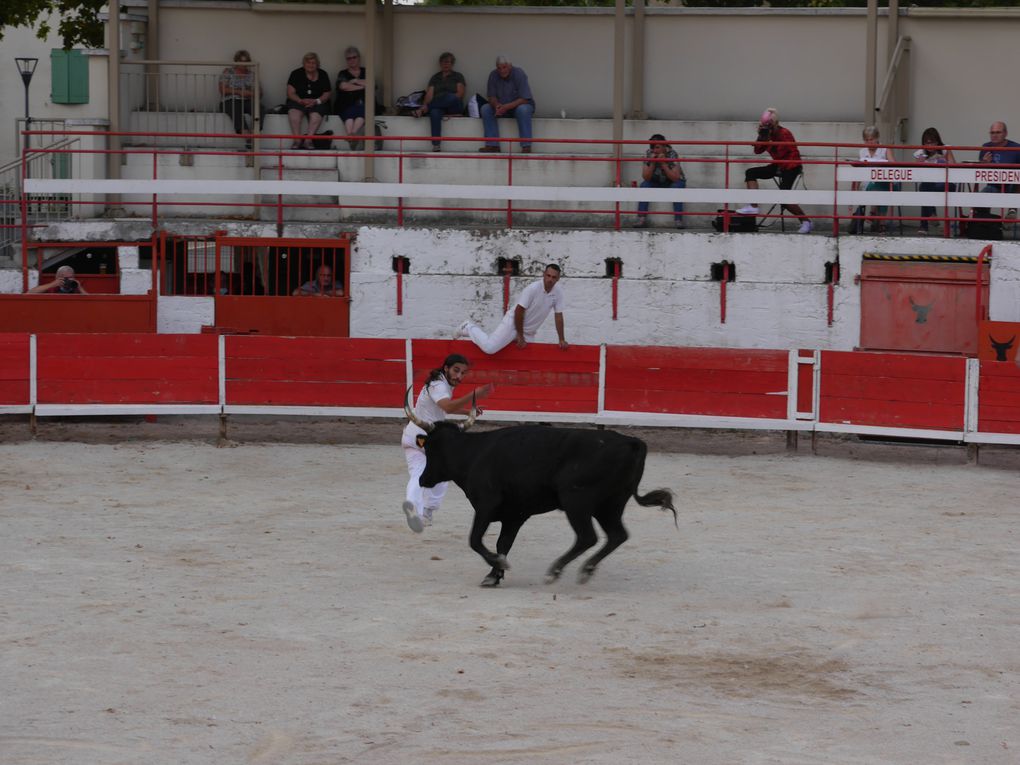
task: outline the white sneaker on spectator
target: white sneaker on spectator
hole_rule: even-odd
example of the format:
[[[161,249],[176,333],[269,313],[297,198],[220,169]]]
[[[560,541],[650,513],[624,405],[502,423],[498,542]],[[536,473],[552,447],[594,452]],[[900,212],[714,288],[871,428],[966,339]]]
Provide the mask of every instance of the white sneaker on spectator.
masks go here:
[[[746,215],[757,215],[759,211],[758,207],[753,205],[747,205],[737,210],[737,214]]]
[[[809,219],[808,221],[804,221],[798,230],[798,234],[805,234],[810,233],[813,227],[812,223]]]
[[[453,339],[456,340],[465,339],[470,337],[468,329],[471,323],[470,321],[465,321],[459,326],[454,335]]]

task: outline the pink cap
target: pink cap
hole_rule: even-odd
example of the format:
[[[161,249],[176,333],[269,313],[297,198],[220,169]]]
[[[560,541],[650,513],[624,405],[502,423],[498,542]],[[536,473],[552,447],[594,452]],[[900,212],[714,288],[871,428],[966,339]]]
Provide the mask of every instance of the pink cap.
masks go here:
[[[772,122],[774,114],[770,110],[766,109],[762,114],[760,120],[760,124],[764,125]]]

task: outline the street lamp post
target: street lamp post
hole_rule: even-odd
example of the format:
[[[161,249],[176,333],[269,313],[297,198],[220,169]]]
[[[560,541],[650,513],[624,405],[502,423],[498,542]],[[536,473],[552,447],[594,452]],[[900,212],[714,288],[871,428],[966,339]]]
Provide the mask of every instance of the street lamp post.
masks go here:
[[[24,153],[27,155],[29,148],[29,136],[27,132],[30,128],[31,122],[29,103],[29,90],[31,81],[39,59],[27,57],[16,57],[15,60],[25,88],[25,112]]]

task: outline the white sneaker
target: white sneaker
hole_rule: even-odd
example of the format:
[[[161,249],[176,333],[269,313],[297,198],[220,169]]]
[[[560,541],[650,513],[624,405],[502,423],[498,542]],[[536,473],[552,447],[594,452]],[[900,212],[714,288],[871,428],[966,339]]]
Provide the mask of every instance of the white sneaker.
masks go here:
[[[404,500],[402,507],[405,514],[408,525],[411,530],[416,533],[421,533],[424,528],[424,524],[422,518],[418,515],[412,502]]]
[[[812,223],[810,220],[803,222],[798,231],[799,234],[805,234],[810,233],[813,227]]]
[[[434,508],[427,507],[424,508],[422,516],[425,526],[430,527],[433,525],[433,518]]]
[[[747,205],[735,211],[741,215],[757,215],[759,211],[758,207],[753,205]]]
[[[454,334],[453,340],[468,339],[470,336],[468,329],[471,323],[470,321],[464,321],[458,328]]]

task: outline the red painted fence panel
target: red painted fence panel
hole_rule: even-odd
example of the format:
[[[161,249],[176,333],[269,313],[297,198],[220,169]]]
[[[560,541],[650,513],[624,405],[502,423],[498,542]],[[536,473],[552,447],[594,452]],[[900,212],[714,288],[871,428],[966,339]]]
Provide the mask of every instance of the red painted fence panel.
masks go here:
[[[400,407],[405,387],[405,341],[393,339],[369,339],[309,337],[225,336],[226,403],[234,405],[366,407]]]
[[[598,400],[599,350],[597,346],[572,346],[565,351],[554,345],[532,343],[522,350],[512,345],[494,355],[486,355],[471,342],[438,340],[415,340],[413,344],[414,388],[416,397],[430,370],[439,366],[449,353],[460,353],[471,361],[471,372],[462,387],[466,390],[488,383],[496,384],[496,391],[485,401],[484,408],[505,411],[596,413]]]
[[[978,405],[978,431],[982,433],[996,433],[1015,434],[1020,433],[1020,370],[1013,362],[998,362],[981,360],[980,365]]]
[[[824,351],[821,355],[821,370],[819,422],[874,426],[878,427],[962,430],[964,425],[966,360],[958,357],[931,356],[907,354]]]
[[[106,334],[43,334],[37,336],[38,404],[218,404],[218,364],[217,337],[207,335]]]
[[[785,418],[787,414],[788,355],[786,351],[697,348],[608,346],[606,355],[605,406],[607,410],[756,418]]]
[[[0,406],[27,406],[30,402],[30,334],[0,334]]]

